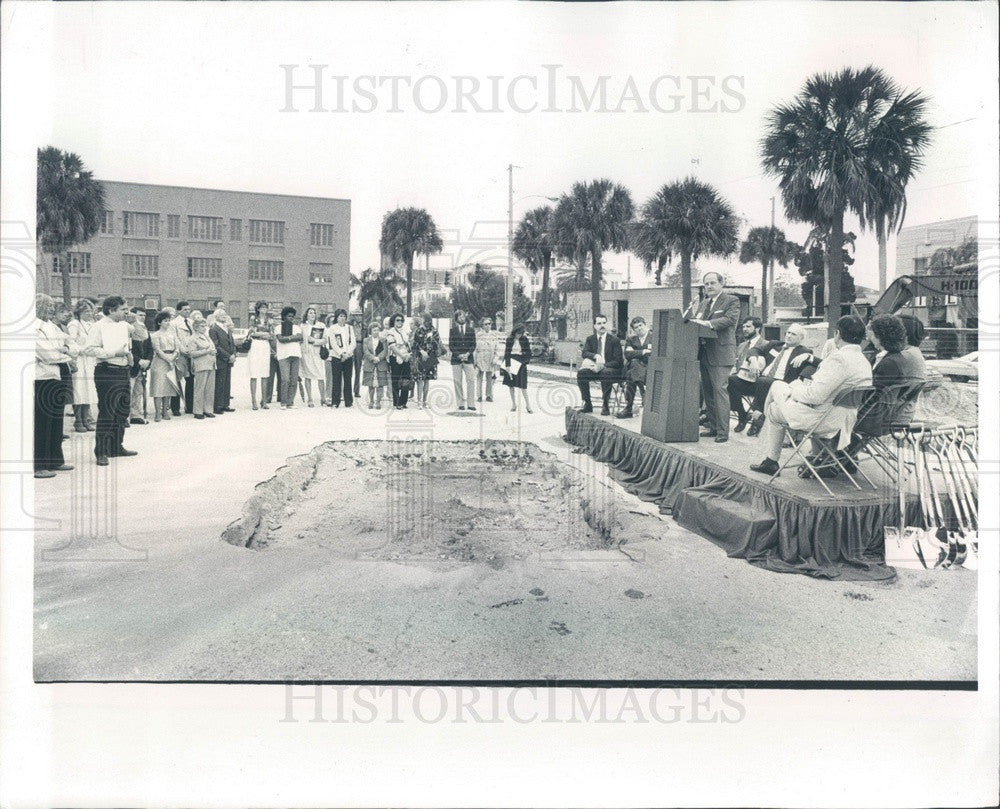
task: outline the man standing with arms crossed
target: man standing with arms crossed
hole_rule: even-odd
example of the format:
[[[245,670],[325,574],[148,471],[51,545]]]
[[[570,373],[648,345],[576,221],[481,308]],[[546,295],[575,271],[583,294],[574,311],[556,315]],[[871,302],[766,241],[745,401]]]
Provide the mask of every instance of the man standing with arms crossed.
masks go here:
[[[95,379],[98,401],[98,417],[96,430],[95,451],[98,466],[108,466],[110,457],[136,456],[138,452],[126,450],[122,444],[130,407],[129,372],[132,363],[130,327],[125,320],[127,310],[123,298],[115,295],[105,299],[102,305],[103,317],[93,325],[88,335],[86,347],[93,350],[93,354],[96,358]]]
[[[729,440],[729,398],[727,388],[728,377],[736,359],[735,327],[740,318],[740,299],[723,291],[724,279],[720,273],[712,271],[704,274],[702,281],[705,301],[697,308],[697,316],[690,321],[712,329],[717,333],[715,339],[700,339],[698,356],[700,367],[702,393],[705,401],[707,422],[706,429],[699,434],[703,437],[713,437],[718,444]]]

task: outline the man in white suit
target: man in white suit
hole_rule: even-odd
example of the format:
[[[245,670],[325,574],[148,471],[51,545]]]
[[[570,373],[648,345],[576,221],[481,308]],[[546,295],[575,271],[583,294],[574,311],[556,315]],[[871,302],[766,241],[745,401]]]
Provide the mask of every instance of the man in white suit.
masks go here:
[[[815,374],[809,379],[798,379],[789,384],[779,380],[772,383],[765,406],[766,420],[763,434],[768,456],[760,463],[749,466],[753,471],[771,475],[778,471],[781,450],[787,429],[808,430],[815,427],[818,434],[833,435],[839,430],[838,448],[843,448],[849,441],[856,417],[856,409],[841,407],[829,407],[838,394],[845,390],[872,385],[872,369],[860,346],[866,335],[865,324],[856,316],[844,316],[837,322],[836,349],[820,365]]]

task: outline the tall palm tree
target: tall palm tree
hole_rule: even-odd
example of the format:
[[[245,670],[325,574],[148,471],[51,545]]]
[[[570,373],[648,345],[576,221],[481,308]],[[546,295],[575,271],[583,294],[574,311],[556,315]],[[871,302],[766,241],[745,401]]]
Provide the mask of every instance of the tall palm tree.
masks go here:
[[[56,147],[38,148],[37,161],[36,235],[43,255],[61,256],[60,267],[64,304],[71,305],[70,265],[65,251],[74,245],[88,241],[98,231],[104,211],[104,189],[102,184],[93,178],[92,172],[85,170],[81,158],[75,153],[63,152]],[[46,278],[48,274],[44,265],[42,271]]]
[[[629,229],[629,239],[630,249],[642,262],[647,274],[654,273],[654,284],[658,286],[662,285],[663,277],[663,271],[672,258],[672,254],[665,244],[661,232],[642,219],[630,223]]]
[[[744,264],[760,262],[762,268],[761,285],[761,307],[762,319],[768,320],[770,316],[768,275],[775,262],[786,268],[798,251],[798,245],[787,240],[783,231],[776,227],[759,226],[751,229],[742,243],[739,261]]]
[[[386,214],[383,220],[380,241],[380,251],[394,262],[402,261],[406,268],[406,298],[405,305],[407,317],[412,314],[412,276],[415,253],[428,255],[441,252],[443,243],[433,219],[425,209],[412,208],[398,208]]]
[[[541,336],[547,336],[549,324],[550,271],[554,249],[552,232],[553,210],[551,206],[543,206],[527,212],[519,222],[512,241],[512,253],[527,265],[535,275],[541,269],[542,277],[540,316],[540,326]]]
[[[679,254],[683,307],[687,308],[691,300],[692,279],[691,274],[692,260],[704,255],[729,256],[736,252],[739,223],[733,207],[711,186],[689,177],[681,181],[666,184],[642,207],[642,219],[648,228],[656,232],[665,249]]]
[[[371,304],[371,312],[365,314],[366,318],[378,321],[388,315],[403,308],[404,303],[398,291],[406,283],[397,276],[393,268],[389,267],[379,270],[368,268],[362,272],[360,276],[351,276],[351,291],[357,290],[357,303],[364,314],[367,305]]]
[[[840,314],[844,218],[847,211],[855,213],[863,229],[901,228],[906,209],[905,186],[919,168],[932,130],[923,117],[929,100],[918,91],[905,92],[881,70],[871,66],[858,70],[846,68],[838,73],[821,73],[810,78],[792,103],[775,107],[768,116],[766,133],[762,143],[762,162],[766,173],[777,178],[788,218],[829,228],[827,318],[832,328]]]
[[[600,291],[602,287],[602,255],[607,250],[619,252],[628,248],[628,224],[633,219],[634,207],[631,196],[626,188],[607,179],[599,179],[589,182],[575,182],[570,192],[561,197],[554,215],[555,246],[557,254],[576,263],[581,277],[585,269],[587,256],[591,259],[592,312],[594,316],[600,313]]]

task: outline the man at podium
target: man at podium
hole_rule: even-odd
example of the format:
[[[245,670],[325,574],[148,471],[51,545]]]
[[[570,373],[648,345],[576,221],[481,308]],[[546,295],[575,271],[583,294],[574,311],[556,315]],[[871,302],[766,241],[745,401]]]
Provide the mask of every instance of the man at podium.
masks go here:
[[[714,437],[717,443],[726,442],[729,436],[729,400],[727,388],[728,378],[736,357],[735,327],[740,318],[740,306],[738,298],[723,291],[724,279],[719,272],[709,271],[702,278],[704,298],[691,321],[712,329],[716,332],[716,339],[700,339],[698,355],[700,370],[702,393],[705,402],[707,422],[706,429],[699,434],[703,437]]]
[[[609,404],[610,396],[614,383],[621,380],[623,375],[623,354],[621,344],[617,336],[607,331],[607,318],[599,313],[594,319],[594,333],[585,339],[582,349],[582,361],[577,375],[577,379],[583,403],[579,411],[585,413],[593,412],[590,390],[591,380],[600,380],[602,389],[602,415],[610,415]]]

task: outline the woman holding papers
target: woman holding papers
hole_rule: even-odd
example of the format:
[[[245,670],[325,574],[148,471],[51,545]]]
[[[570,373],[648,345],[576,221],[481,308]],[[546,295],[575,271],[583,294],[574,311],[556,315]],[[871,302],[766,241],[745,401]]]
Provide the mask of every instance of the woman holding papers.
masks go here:
[[[532,413],[527,394],[527,371],[526,367],[531,358],[531,347],[522,325],[516,325],[506,340],[501,370],[503,377],[503,384],[509,388],[512,412],[517,410],[516,389],[521,389],[527,413]]]

